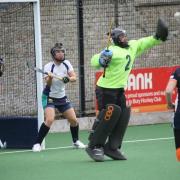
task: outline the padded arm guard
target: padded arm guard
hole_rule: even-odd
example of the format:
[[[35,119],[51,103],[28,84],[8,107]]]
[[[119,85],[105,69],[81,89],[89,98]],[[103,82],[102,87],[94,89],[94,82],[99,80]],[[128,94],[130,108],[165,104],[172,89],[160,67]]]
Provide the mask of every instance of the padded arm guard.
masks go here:
[[[159,39],[163,41],[166,41],[168,36],[168,27],[164,20],[161,18],[158,19],[158,20],[156,32],[155,37],[157,39]]]

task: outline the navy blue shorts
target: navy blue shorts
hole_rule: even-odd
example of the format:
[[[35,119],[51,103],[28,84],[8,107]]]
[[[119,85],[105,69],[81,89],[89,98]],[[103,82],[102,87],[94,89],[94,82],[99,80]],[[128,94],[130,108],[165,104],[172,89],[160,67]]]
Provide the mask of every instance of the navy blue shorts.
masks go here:
[[[64,98],[56,98],[48,97],[43,94],[42,100],[43,102],[43,108],[51,107],[53,108],[57,108],[59,112],[63,113],[64,112],[69,109],[72,108],[72,104],[71,103],[67,97],[67,96],[62,97]]]

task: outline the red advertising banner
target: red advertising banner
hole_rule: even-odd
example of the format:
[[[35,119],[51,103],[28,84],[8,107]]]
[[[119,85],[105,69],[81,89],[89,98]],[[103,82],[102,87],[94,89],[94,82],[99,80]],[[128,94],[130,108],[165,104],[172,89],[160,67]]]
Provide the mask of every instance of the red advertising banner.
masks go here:
[[[167,85],[170,76],[173,71],[175,70],[177,66],[172,66],[174,67],[167,67],[151,68],[133,69],[130,74],[128,80],[126,91],[127,105],[131,105],[133,113],[134,112],[148,112],[161,111],[165,111],[169,110],[167,108],[165,96],[165,89]],[[97,72],[96,75],[96,82],[102,73],[103,72]],[[176,92],[173,92],[173,99],[175,100],[176,96]]]

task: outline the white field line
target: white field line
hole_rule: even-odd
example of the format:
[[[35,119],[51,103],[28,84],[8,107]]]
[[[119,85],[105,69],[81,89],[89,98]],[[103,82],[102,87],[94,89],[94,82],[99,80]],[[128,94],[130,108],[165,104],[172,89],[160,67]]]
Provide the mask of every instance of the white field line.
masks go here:
[[[123,143],[133,143],[146,142],[155,141],[170,140],[174,139],[174,137],[168,137],[164,138],[157,138],[147,139],[131,140],[123,141]],[[32,152],[32,150],[21,150],[15,151],[11,150],[13,151],[0,152],[0,155],[7,154],[23,153],[26,152]],[[43,151],[55,150],[60,149],[66,149],[73,148],[73,146],[65,146],[63,147],[57,147],[51,148],[47,148],[44,150]]]

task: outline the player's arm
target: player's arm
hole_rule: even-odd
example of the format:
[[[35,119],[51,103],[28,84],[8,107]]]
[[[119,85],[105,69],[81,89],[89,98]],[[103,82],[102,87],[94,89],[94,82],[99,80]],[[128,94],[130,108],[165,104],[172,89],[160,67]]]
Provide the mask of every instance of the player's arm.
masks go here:
[[[165,92],[166,97],[167,105],[169,109],[174,109],[175,107],[175,106],[172,102],[172,94],[174,89],[176,88],[177,84],[177,80],[175,79],[170,79],[167,85]]]
[[[101,67],[101,65],[99,63],[100,54],[96,54],[92,56],[91,61],[91,66],[97,69],[100,69]]]
[[[156,31],[154,36],[147,37],[139,39],[137,42],[137,49],[136,56],[139,56],[140,55],[148,49],[151,48],[156,45],[160,44],[160,42],[165,41],[167,40],[168,34],[168,28],[164,20],[160,18],[159,17],[157,24],[157,26]]]
[[[101,51],[101,53],[99,54],[94,55],[91,60],[91,65],[96,68],[99,69],[101,67],[105,68],[108,67],[108,66],[111,61],[113,54],[112,50],[103,49],[105,50]]]
[[[156,39],[156,38],[153,37],[155,36],[151,36],[147,37],[141,38],[138,40],[134,42],[135,46],[137,46],[136,55],[137,58],[139,56],[147,50],[151,48],[156,45],[160,44],[161,42],[161,41]]]
[[[65,84],[69,82],[75,82],[76,80],[76,74],[74,70],[72,65],[71,64],[68,60],[66,60],[66,64],[68,67],[68,69],[67,76],[63,77],[62,80]]]
[[[69,79],[70,82],[75,82],[77,78],[76,77],[76,73],[74,71],[70,71],[69,73],[68,71]]]

